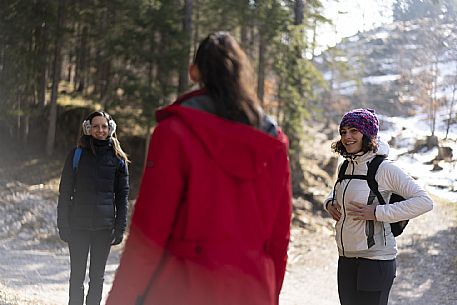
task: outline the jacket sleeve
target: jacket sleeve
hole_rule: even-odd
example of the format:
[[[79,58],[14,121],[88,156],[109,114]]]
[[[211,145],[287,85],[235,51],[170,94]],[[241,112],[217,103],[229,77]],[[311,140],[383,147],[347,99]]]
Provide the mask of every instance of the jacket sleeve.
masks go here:
[[[329,205],[332,201],[333,197],[333,188],[332,191],[328,194],[326,198],[323,202],[323,209],[326,211],[328,211],[328,203]],[[333,201],[337,202],[335,197],[335,200]]]
[[[328,211],[328,204],[330,204],[334,199],[334,203],[337,203],[336,193],[336,189],[337,185],[335,184],[334,186],[323,202],[323,209],[326,211]],[[340,163],[337,168],[336,175],[338,176],[342,163]],[[332,197],[336,196],[335,197],[335,198]]]
[[[115,202],[116,211],[115,222],[115,231],[120,233],[124,233],[126,228],[127,222],[128,199],[129,189],[129,176],[128,167],[126,162],[122,162],[116,173]]]
[[[129,234],[113,284],[106,305],[116,305],[135,304],[136,299],[143,294],[151,278],[160,268],[160,263],[164,254],[164,248],[172,230],[174,221],[184,190],[186,178],[181,144],[179,136],[169,119],[158,124],[151,138],[146,163],[137,200],[135,204]]]
[[[74,152],[74,148],[68,155],[65,161],[61,176],[59,187],[59,192],[57,210],[57,225],[60,230],[70,227],[69,219],[70,215],[71,197],[72,198],[74,190],[74,175],[72,167],[72,163]]]
[[[379,221],[388,222],[395,222],[414,218],[433,209],[433,202],[427,193],[415,180],[394,164],[391,162],[383,162],[379,168],[376,176],[380,189],[380,190],[385,189],[402,196],[405,200],[392,204],[378,205],[376,209],[376,217]]]
[[[289,165],[287,159],[287,152],[283,159],[285,159],[284,165],[287,169],[287,173],[281,191],[279,206],[274,224],[272,233],[269,242],[269,252],[274,262],[275,269],[276,295],[276,304],[279,304],[279,296],[282,286],[286,270],[287,259],[288,257],[287,253],[290,236],[290,229],[292,213],[292,202],[291,181]]]

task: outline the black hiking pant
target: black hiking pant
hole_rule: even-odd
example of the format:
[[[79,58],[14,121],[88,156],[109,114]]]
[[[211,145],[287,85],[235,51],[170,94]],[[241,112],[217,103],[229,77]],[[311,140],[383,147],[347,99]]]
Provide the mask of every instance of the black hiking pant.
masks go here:
[[[373,260],[361,258],[348,258],[339,256],[338,265],[338,292],[341,305],[387,305],[390,291],[396,272],[396,260]]]
[[[89,283],[89,288],[86,300],[86,305],[99,305],[102,298],[102,294],[106,262],[109,254],[112,240],[112,230],[99,230],[95,231],[83,230],[78,230],[72,229],[71,236],[69,241],[70,259],[71,270],[70,274],[69,305],[83,305],[84,301],[84,284],[88,255],[90,252]]]

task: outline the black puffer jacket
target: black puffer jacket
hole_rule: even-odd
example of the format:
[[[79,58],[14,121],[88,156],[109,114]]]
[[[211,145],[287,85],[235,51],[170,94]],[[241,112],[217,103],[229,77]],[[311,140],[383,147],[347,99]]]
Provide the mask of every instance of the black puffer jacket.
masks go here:
[[[129,185],[128,169],[125,162],[121,162],[115,155],[110,139],[103,141],[85,135],[83,139],[87,144],[83,149],[77,169],[73,172],[73,159],[75,148],[70,152],[66,160],[62,173],[59,190],[58,211],[57,223],[59,230],[64,230],[69,228],[90,230],[113,229],[120,233],[124,232],[126,227]],[[94,155],[90,147],[90,141],[92,141],[96,154]]]

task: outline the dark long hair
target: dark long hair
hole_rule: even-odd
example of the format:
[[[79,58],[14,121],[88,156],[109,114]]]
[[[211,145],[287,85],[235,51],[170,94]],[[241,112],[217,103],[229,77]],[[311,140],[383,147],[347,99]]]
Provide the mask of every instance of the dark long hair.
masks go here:
[[[207,90],[215,105],[216,114],[227,119],[247,123],[252,126],[258,126],[261,109],[254,88],[255,88],[252,68],[248,58],[235,39],[228,32],[217,32],[208,35],[200,44],[197,51],[194,59],[194,63],[199,70],[202,84]]]
[[[375,152],[377,152],[378,148],[378,144],[376,138],[371,138],[365,135],[363,135],[362,142],[362,150],[365,154],[366,153],[370,151]],[[343,156],[344,157],[349,155],[346,150],[341,140],[332,143],[331,146],[332,150],[337,153]]]

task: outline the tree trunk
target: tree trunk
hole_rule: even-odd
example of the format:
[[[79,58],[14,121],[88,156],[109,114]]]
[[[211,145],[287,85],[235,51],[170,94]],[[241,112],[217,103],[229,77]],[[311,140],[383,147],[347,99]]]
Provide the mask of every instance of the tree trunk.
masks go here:
[[[255,28],[256,28],[253,24],[249,29],[249,36],[248,40],[249,40],[248,53],[251,57],[255,57],[253,55],[255,52],[255,42],[256,32]]]
[[[78,51],[77,67],[75,69],[75,80],[74,82],[75,86],[75,90],[82,93],[84,91],[86,82],[86,78],[87,50],[88,27],[85,24],[82,28],[81,37],[79,46]]]
[[[16,128],[15,137],[16,139],[20,139],[21,131],[21,115],[17,115],[16,124]],[[17,109],[18,113],[21,113],[22,111],[22,102],[21,104],[22,99],[20,95],[17,95],[16,102],[17,100]]]
[[[262,33],[260,33],[259,45],[258,64],[257,95],[261,103],[262,107],[264,106],[264,96],[265,80],[265,76],[266,54],[266,43],[265,38],[264,38]]]
[[[105,110],[108,110],[112,106],[111,102],[113,94],[113,84],[114,78],[112,74],[112,62],[113,54],[111,51],[111,46],[108,41],[104,41],[104,46],[105,50],[103,54],[103,66],[102,75],[102,85],[100,93],[100,97]],[[107,32],[114,28],[116,23],[117,18],[117,14],[115,1],[107,1],[108,8],[105,17],[105,25],[104,32]]]
[[[71,50],[68,55],[68,59],[67,74],[66,81],[69,83],[71,83],[72,78],[73,66],[73,62],[72,64],[73,58],[73,53]]]
[[[195,16],[193,24],[193,29],[194,27],[193,34],[193,39],[192,44],[193,42],[193,48],[194,52],[195,52],[198,46],[200,38],[199,35],[200,35],[199,31],[200,13],[199,4],[198,0],[194,0],[195,6],[194,8]]]
[[[62,38],[64,20],[65,0],[59,0],[58,10],[57,15],[57,26],[55,35],[54,56],[54,60],[52,76],[52,88],[51,93],[50,108],[49,121],[46,145],[46,155],[51,156],[54,151],[55,138],[57,115],[57,108],[58,86],[60,81],[61,67],[61,50],[63,42],[63,36]]]
[[[107,103],[111,95],[110,96],[111,80],[112,82],[111,73],[111,63],[109,59],[105,59],[103,65],[102,64],[101,78],[100,95],[100,99],[104,109],[108,111],[109,106]]]
[[[302,25],[304,21],[304,14],[305,4],[305,0],[296,0],[294,4],[294,24],[297,25]]]
[[[302,160],[303,144],[303,135],[294,132],[289,134],[290,156],[290,160],[292,183],[292,190],[293,194],[298,195],[302,195],[305,179],[303,166],[301,160]],[[294,7],[294,25],[299,26],[303,24],[304,20],[304,12],[305,0],[296,0]],[[295,56],[297,56],[297,63],[302,59],[302,51],[298,45],[297,47]],[[296,85],[301,97],[304,90],[303,89],[299,80]],[[300,114],[298,120],[292,120],[299,124],[304,124],[304,119]],[[303,130],[302,128],[298,128],[299,131]],[[294,113],[293,116],[297,115],[297,113]]]
[[[313,33],[312,39],[311,52],[311,56],[312,56],[311,60],[314,61],[316,49],[317,41],[317,18],[315,17],[313,21],[312,33]]]
[[[48,25],[47,21],[46,12],[43,8],[41,18],[42,23],[36,27],[35,36],[36,43],[35,50],[37,58],[36,75],[35,81],[36,103],[42,107],[43,109],[46,105],[46,97],[45,99],[47,81],[46,77],[47,73],[47,54],[48,50],[47,45],[47,29]]]
[[[179,94],[187,90],[189,82],[188,81],[188,69],[190,54],[190,47],[192,40],[192,14],[193,0],[185,0],[184,8],[183,25],[184,40],[183,47],[184,50],[182,63],[179,72],[179,83],[178,88]]]
[[[105,9],[103,10],[99,10],[99,14],[97,14],[99,19],[98,26],[96,30],[96,34],[98,38],[98,42],[96,44],[95,69],[96,71],[94,85],[94,89],[93,96],[98,96],[101,100],[103,97],[103,89],[106,85],[106,81],[104,77],[106,66],[106,54],[109,50],[106,50],[106,46],[104,38],[107,33],[108,25],[108,21],[107,10]],[[105,107],[105,105],[102,106]]]
[[[283,126],[284,113],[283,102],[283,98],[281,94],[282,90],[282,86],[283,86],[282,82],[279,82],[277,92],[278,92],[277,97],[277,104],[275,116],[276,116],[276,120],[280,126]]]
[[[432,66],[432,93],[430,99],[431,104],[430,105],[430,118],[431,132],[431,136],[435,135],[436,128],[437,112],[438,103],[437,98],[438,76],[438,59],[436,58]]]
[[[93,75],[93,80],[88,82],[90,87],[91,83],[93,86],[93,90],[92,95],[96,96],[99,95],[101,82],[100,78],[102,62],[100,61],[102,60],[100,46],[96,46],[95,57],[95,62],[93,63],[93,67],[94,67],[96,72]],[[89,66],[89,70],[91,70],[90,68]]]
[[[24,145],[27,145],[29,133],[29,121],[31,113],[36,103],[35,97],[36,71],[35,67],[28,71],[24,88],[24,90],[22,93],[22,99],[25,101],[23,109],[20,113],[22,125],[20,130],[21,134],[21,138],[20,139]],[[32,41],[31,43],[30,49],[33,50]]]
[[[456,98],[457,88],[457,75],[455,75],[454,78],[453,88],[451,101],[450,102],[449,109],[448,118],[446,126],[446,132],[445,137],[444,139],[446,140],[448,136],[453,117],[454,117],[453,110]],[[457,62],[456,65],[457,67]]]
[[[247,50],[248,46],[248,30],[247,25],[243,23],[241,26],[240,31],[240,43],[243,48],[243,49]]]
[[[23,118],[23,124],[22,129],[23,127],[22,134],[22,141],[24,145],[27,145],[28,141],[29,134],[30,128],[30,114],[26,114]]]

